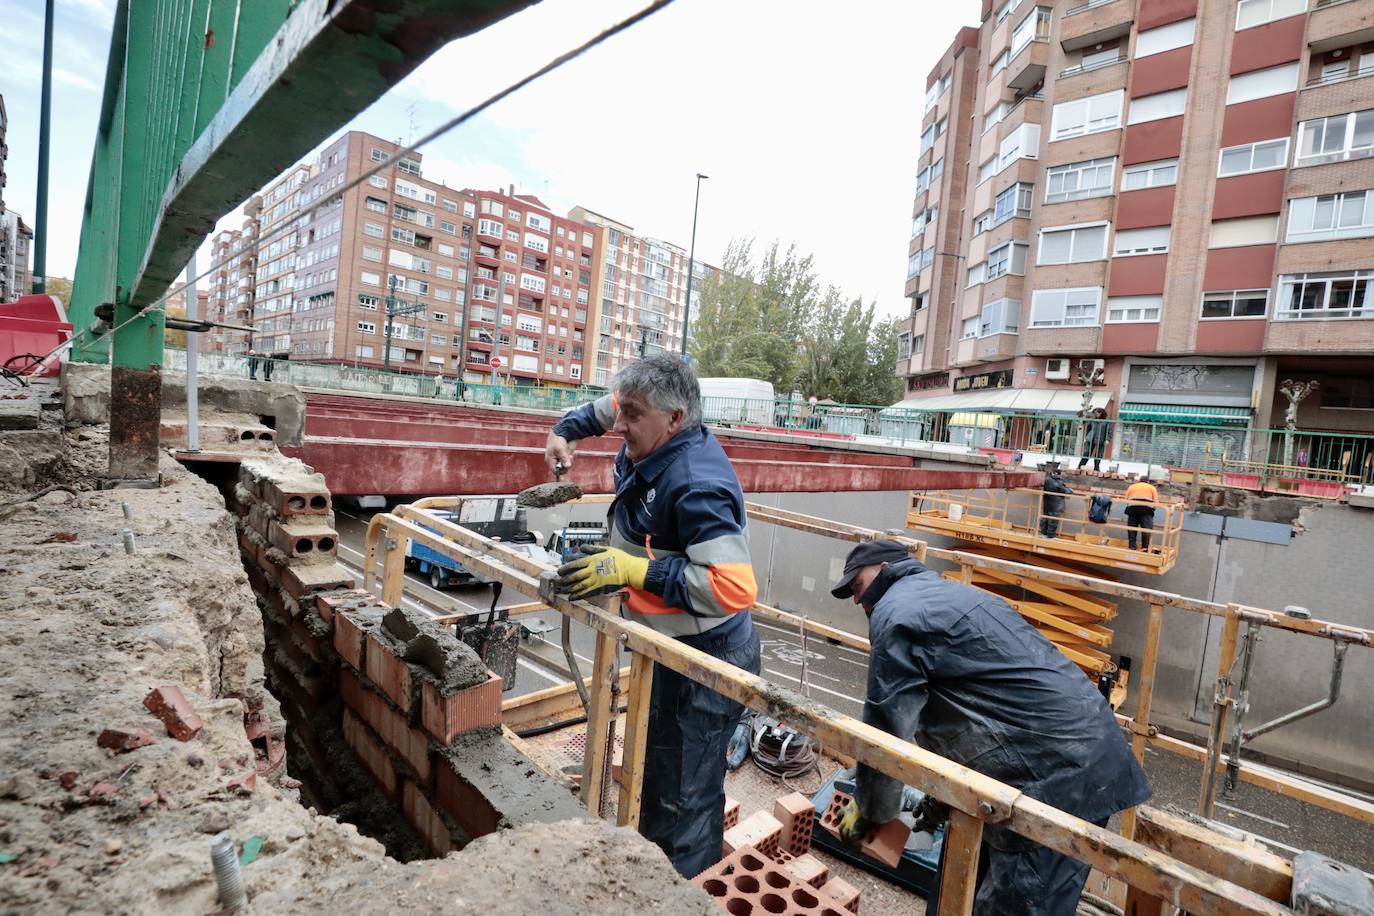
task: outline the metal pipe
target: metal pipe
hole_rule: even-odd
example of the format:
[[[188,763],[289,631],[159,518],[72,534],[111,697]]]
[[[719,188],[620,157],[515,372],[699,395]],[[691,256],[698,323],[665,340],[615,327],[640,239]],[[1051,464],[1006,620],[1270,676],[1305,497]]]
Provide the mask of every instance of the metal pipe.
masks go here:
[[[44,32],[43,63],[41,82],[39,135],[37,173],[37,186],[34,231],[32,289],[33,294],[43,294],[46,290],[46,267],[48,223],[49,172],[53,51],[54,0],[46,0]]]
[[[1251,730],[1245,732],[1240,736],[1242,744],[1250,742],[1255,738],[1288,724],[1321,711],[1335,704],[1339,697],[1346,651],[1348,643],[1336,640],[1333,644],[1333,659],[1328,696],[1325,698],[1264,723]]]
[[[700,184],[702,180],[709,177],[701,173],[697,173],[694,203],[693,223],[691,236],[684,303],[682,329],[681,353],[687,356],[688,344],[688,334],[691,306],[691,295],[693,283],[694,267],[695,240],[699,207]]]
[[[199,452],[198,405],[198,335],[194,333],[186,333],[186,399],[187,421],[187,452]],[[197,266],[196,252],[192,251],[186,269],[188,280],[185,288],[186,304],[186,314],[189,321],[195,322],[198,318],[197,283]]]
[[[590,715],[590,701],[589,692],[578,667],[577,659],[571,643],[571,617],[562,614],[561,631],[561,643],[573,682],[577,690],[585,714]]]
[[[1234,708],[1234,717],[1233,732],[1223,791],[1228,795],[1235,790],[1238,779],[1240,749],[1243,741],[1242,726],[1243,719],[1248,709],[1248,690],[1258,643],[1260,639],[1260,624],[1251,620],[1246,626],[1245,644],[1241,661],[1241,671]]]

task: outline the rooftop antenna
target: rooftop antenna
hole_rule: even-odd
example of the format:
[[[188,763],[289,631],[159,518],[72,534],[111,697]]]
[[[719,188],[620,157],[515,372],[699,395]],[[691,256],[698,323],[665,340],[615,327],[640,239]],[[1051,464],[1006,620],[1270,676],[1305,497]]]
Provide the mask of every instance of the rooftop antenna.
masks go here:
[[[408,117],[408,132],[407,139],[404,145],[409,147],[413,141],[416,135],[417,120],[416,115],[418,104],[418,99],[409,105],[405,110]]]

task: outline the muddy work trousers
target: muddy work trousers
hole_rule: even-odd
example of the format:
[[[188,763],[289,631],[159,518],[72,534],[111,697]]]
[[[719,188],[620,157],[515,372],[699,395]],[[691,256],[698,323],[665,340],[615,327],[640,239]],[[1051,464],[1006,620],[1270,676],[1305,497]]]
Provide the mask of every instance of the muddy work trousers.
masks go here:
[[[1038,845],[1019,851],[1001,851],[985,842],[980,847],[973,916],[1074,916],[1090,870],[1089,866]],[[928,900],[928,913],[938,908],[938,899]],[[940,868],[945,868],[945,846],[941,853]],[[1105,828],[1107,820],[1103,819],[1096,824]]]
[[[694,877],[721,859],[725,794],[726,748],[743,708],[740,704],[665,667],[655,664],[648,724],[639,832],[662,849],[683,878]],[[680,638],[683,643],[749,672],[759,674],[761,665],[759,638],[746,611],[701,636]]]

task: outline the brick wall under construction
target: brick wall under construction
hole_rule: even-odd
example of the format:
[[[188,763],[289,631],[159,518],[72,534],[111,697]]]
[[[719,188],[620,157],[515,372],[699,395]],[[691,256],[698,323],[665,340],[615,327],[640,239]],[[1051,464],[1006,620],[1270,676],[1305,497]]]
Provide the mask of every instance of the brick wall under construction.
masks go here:
[[[285,720],[282,736],[264,723],[257,728],[271,750],[276,739],[284,738],[289,775],[300,782],[304,801],[380,839],[397,858],[441,856],[495,830],[524,823],[587,818],[567,788],[546,776],[509,743],[500,728],[501,679],[487,670],[472,649],[418,610],[389,607],[356,586],[353,576],[335,561],[338,538],[333,526],[332,501],[323,477],[296,460],[272,455],[243,459],[232,498],[242,559],[263,615],[268,683],[280,703]]]

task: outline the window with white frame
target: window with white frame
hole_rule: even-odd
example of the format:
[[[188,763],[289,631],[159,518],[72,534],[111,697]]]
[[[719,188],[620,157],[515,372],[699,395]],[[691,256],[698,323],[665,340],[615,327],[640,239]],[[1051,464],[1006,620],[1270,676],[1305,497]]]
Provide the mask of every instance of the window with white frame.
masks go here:
[[[355,345],[355,356],[362,358],[372,358],[374,354],[374,350],[372,346],[368,345]]]
[[[1168,251],[1171,232],[1171,226],[1161,226],[1121,230],[1116,231],[1114,242],[1114,257],[1164,253]]]
[[[379,273],[367,271],[360,272],[360,281],[363,285],[380,286],[380,277]]]
[[[1030,328],[1056,327],[1093,326],[1098,325],[1098,314],[1102,287],[1085,288],[1046,289],[1038,290],[1033,294],[1030,317]]]
[[[453,279],[453,268],[441,265],[436,267],[436,276],[441,279]]]
[[[1285,168],[1289,138],[1288,137],[1262,141],[1221,149],[1219,158],[1218,177],[1224,177],[1255,172]]]
[[[1035,7],[1014,28],[1011,36],[1010,53],[1012,57],[1016,57],[1020,50],[1034,40],[1045,40],[1049,36],[1051,17],[1051,9],[1047,7]]]
[[[520,278],[520,284],[521,288],[534,292],[543,293],[546,287],[545,279],[528,274],[522,274]]]
[[[1286,275],[1280,276],[1278,307],[1276,317],[1281,320],[1367,318],[1374,318],[1374,269],[1338,272]]]
[[[1109,229],[1107,222],[1072,226],[1044,228],[1040,232],[1036,264],[1041,265],[1052,265],[1100,260],[1106,257],[1106,240]]]
[[[543,325],[540,317],[520,314],[517,317],[516,329],[520,331],[524,331],[536,333],[541,333]]]
[[[1200,318],[1206,320],[1212,320],[1238,318],[1261,318],[1266,317],[1269,293],[1269,289],[1253,289],[1210,292],[1203,293]]]
[[[1023,123],[1017,127],[1002,140],[999,149],[999,170],[1004,169],[1019,158],[1037,159],[1040,139],[1040,125],[1032,123]]]
[[[1122,178],[1122,191],[1138,190],[1153,187],[1173,185],[1177,182],[1178,159],[1169,159],[1131,165],[1124,168]]]
[[[374,212],[387,213],[387,206],[386,201],[366,195],[365,200],[365,205],[366,209]]]
[[[549,249],[549,243],[547,239],[527,232],[524,236],[524,245],[536,251],[543,253],[547,253]]]
[[[1308,7],[1308,0],[1239,0],[1237,9],[1236,30],[1245,29],[1303,13]]]
[[[1191,45],[1194,41],[1196,20],[1192,18],[1171,23],[1158,27],[1138,32],[1134,53],[1136,59]]]
[[[362,248],[362,258],[365,260],[380,262],[382,259],[382,249],[377,247],[364,245]]]
[[[1278,215],[1247,217],[1213,221],[1210,228],[1209,248],[1224,248],[1271,244],[1277,241],[1278,231]]]
[[[922,193],[929,185],[929,168],[923,168],[918,172],[915,189],[916,194]]]
[[[431,320],[434,322],[447,322],[448,318],[448,313],[436,311],[432,313]]]
[[[1295,167],[1368,157],[1374,153],[1374,109],[1369,109],[1300,122],[1294,163]]]
[[[1020,182],[1009,187],[1000,192],[994,200],[993,217],[992,225],[996,226],[1008,219],[1015,217],[1029,218],[1033,201],[1033,185],[1028,183]]]
[[[967,286],[970,287],[983,283],[986,277],[986,262],[980,262],[968,267]]]
[[[994,58],[990,68],[989,79],[996,74],[1005,70],[1010,58],[1010,53],[1009,49],[1005,49]]]
[[[369,183],[371,186],[383,189],[387,187],[388,183],[385,177],[378,175],[369,176]]]
[[[526,215],[526,227],[542,233],[547,234],[551,231],[551,221],[547,217],[531,212]]]
[[[376,323],[368,321],[358,321],[356,324],[357,331],[364,334],[373,334],[376,330]]]
[[[478,222],[477,232],[479,234],[501,239],[504,234],[504,229],[503,224],[497,221],[488,219],[480,219]]]
[[[980,184],[994,176],[998,170],[998,156],[992,156],[980,165],[978,176],[978,183]]]
[[[1004,100],[997,103],[991,110],[986,113],[983,129],[985,133],[1004,119],[1011,109],[1012,104]]]
[[[976,236],[986,231],[991,228],[992,218],[992,210],[985,211],[974,218],[972,226],[973,235]]]
[[[986,277],[990,280],[1006,274],[1023,275],[1028,247],[1026,243],[1010,242],[996,248],[989,252],[987,259]]]
[[[910,332],[903,332],[898,335],[897,359],[907,359],[912,353],[912,340]]]
[[[452,258],[455,256],[455,251],[453,245],[442,243],[437,244],[437,252],[442,256]]]
[[[924,334],[920,335],[916,335],[911,342],[911,355],[921,355],[924,351]]]
[[[1289,200],[1288,223],[1286,241],[1291,243],[1332,239],[1366,237],[1374,234],[1374,191],[1363,190]]]
[[[1048,168],[1045,202],[1050,203],[1083,199],[1111,194],[1113,190],[1117,157],[1111,157],[1081,161]]]
[[[1114,90],[1057,104],[1053,107],[1051,140],[1055,141],[1118,128],[1121,126],[1121,113],[1124,96],[1124,90]]]
[[[363,294],[359,294],[357,298],[359,307],[368,310],[373,310],[377,308],[380,303],[379,297]]]
[[[980,317],[970,317],[963,320],[962,330],[960,339],[963,340],[977,338],[980,321]]]
[[[983,338],[999,334],[1018,334],[1019,315],[1022,304],[1020,300],[1003,298],[983,305],[978,322],[978,337]]]
[[[1136,124],[1159,120],[1182,115],[1186,107],[1186,89],[1176,89],[1168,91],[1132,99],[1129,108],[1127,124]]]
[[[476,214],[476,208],[473,202],[469,201],[465,201],[463,204],[463,215],[467,218],[473,218]]]
[[[1298,61],[1230,77],[1227,93],[1227,105],[1236,104],[1296,91],[1299,73]]]
[[[931,165],[929,179],[932,185],[936,182],[943,172],[943,158],[937,160]]]
[[[1159,321],[1162,308],[1162,296],[1127,296],[1123,297],[1108,297],[1106,322],[1111,323],[1142,323]]]
[[[921,137],[918,152],[918,157],[933,147],[936,135],[935,132],[935,125],[932,124],[923,131]]]

